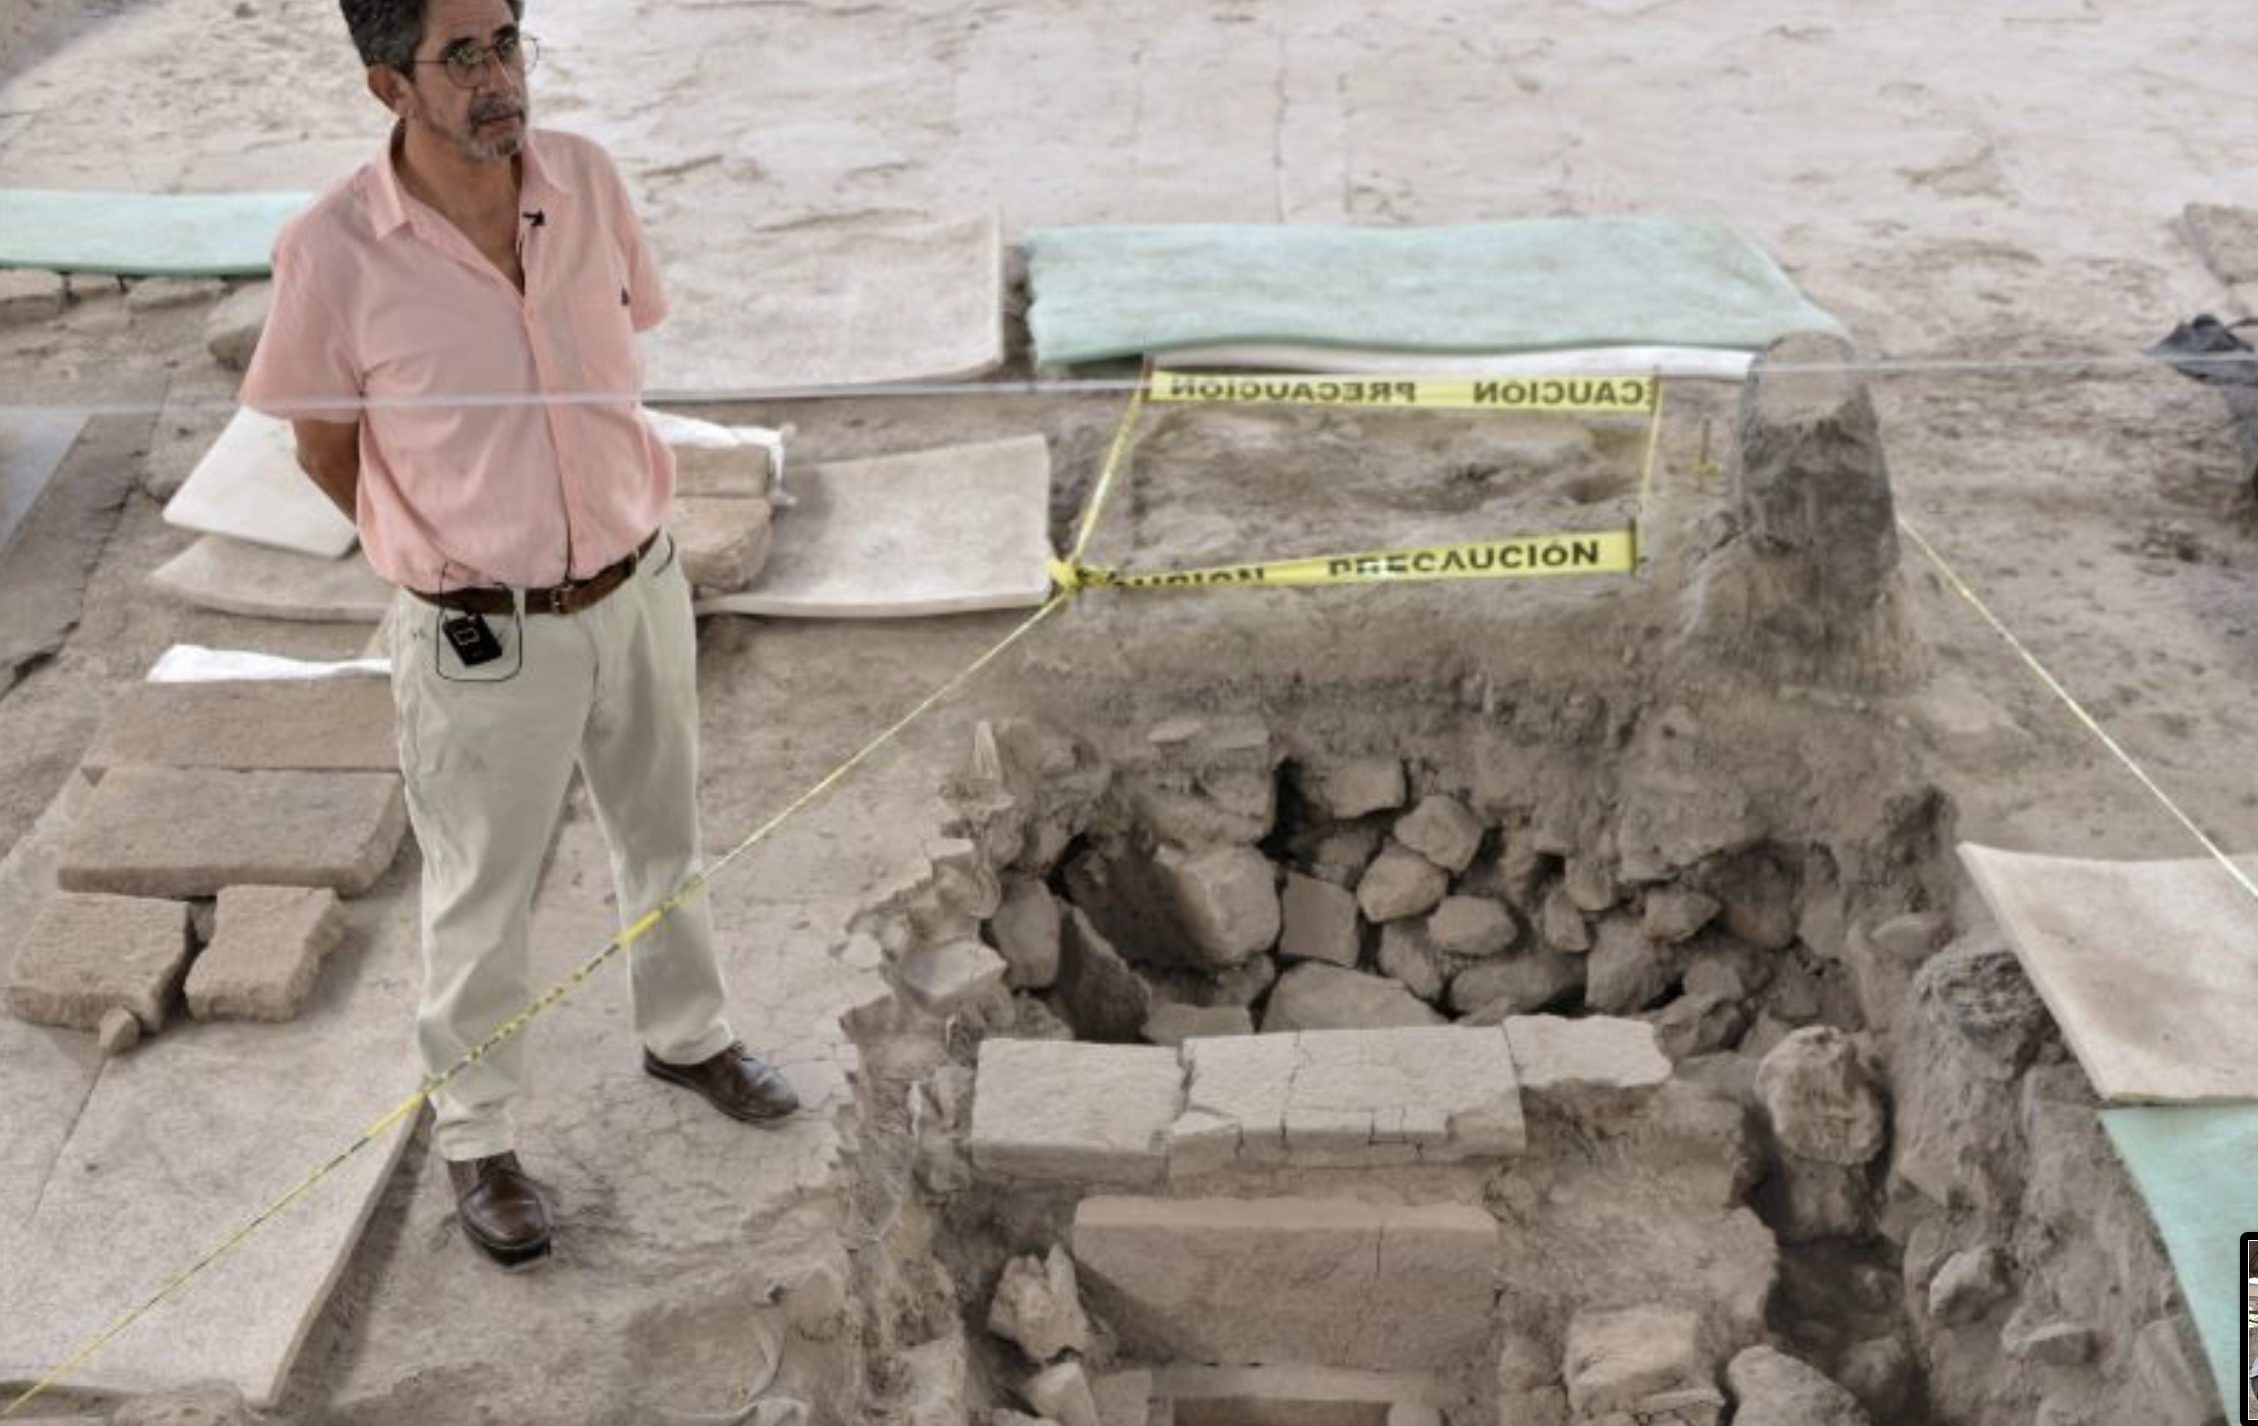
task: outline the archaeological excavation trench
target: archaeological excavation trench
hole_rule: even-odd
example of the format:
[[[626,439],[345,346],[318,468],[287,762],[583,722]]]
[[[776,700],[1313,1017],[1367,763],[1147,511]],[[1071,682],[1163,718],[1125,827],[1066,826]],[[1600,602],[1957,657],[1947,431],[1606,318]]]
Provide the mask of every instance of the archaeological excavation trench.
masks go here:
[[[1950,797],[1924,779],[1920,639],[1908,626],[1887,472],[1870,403],[1853,377],[1764,368],[1749,388],[1674,393],[1636,577],[1490,585],[1085,596],[1044,635],[1024,709],[980,723],[946,794],[958,817],[925,879],[862,916],[859,954],[883,963],[892,995],[857,1012],[858,1320],[832,1357],[871,1419],[1246,1426],[1262,1423],[1884,1423],[2133,1420],[2187,1362],[2167,1266],[2093,1122],[2091,1095],[1996,932],[1954,919]],[[1485,529],[1593,528],[1633,506],[1637,433],[1596,422],[1461,422],[1248,408],[1166,414],[1141,432],[1119,519],[1093,553],[1124,565],[1216,563],[1275,550],[1252,511],[1290,509],[1308,549],[1372,548]]]

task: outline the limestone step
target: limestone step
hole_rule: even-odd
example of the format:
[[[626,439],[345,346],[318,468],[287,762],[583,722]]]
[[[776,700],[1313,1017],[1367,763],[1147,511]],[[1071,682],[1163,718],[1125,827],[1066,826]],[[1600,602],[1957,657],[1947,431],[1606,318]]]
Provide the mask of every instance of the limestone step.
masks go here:
[[[1077,1206],[1071,1244],[1086,1296],[1134,1359],[1244,1365],[1300,1360],[1379,1371],[1435,1370],[1465,1363],[1487,1341],[1498,1282],[1497,1224],[1483,1208],[1469,1203],[1396,1204],[1307,1197],[1166,1199],[1098,1194]]]
[[[207,898],[235,885],[327,886],[348,897],[367,891],[395,856],[408,824],[398,775],[377,773],[189,770],[119,767],[104,777],[71,829],[58,866],[58,882],[67,890],[156,897]]]
[[[390,683],[379,676],[326,679],[256,680],[197,683],[140,683],[127,686],[112,702],[81,766],[96,779],[113,766],[140,765],[159,767],[294,770],[392,771],[399,765]]]

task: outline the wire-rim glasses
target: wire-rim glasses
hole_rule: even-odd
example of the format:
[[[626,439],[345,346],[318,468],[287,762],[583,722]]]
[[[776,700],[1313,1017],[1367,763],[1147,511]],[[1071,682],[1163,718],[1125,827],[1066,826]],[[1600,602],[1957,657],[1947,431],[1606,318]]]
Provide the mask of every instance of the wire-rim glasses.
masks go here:
[[[485,45],[469,40],[460,41],[435,60],[412,60],[413,66],[437,65],[444,68],[450,80],[460,89],[475,89],[486,79],[490,62],[524,75],[536,67],[540,51],[539,42],[534,36],[512,32]]]

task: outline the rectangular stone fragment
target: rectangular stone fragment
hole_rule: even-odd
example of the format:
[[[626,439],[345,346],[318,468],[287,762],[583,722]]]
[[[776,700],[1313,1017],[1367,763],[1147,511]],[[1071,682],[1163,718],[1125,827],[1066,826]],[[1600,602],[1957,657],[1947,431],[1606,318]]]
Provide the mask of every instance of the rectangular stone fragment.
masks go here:
[[[1489,1338],[1496,1279],[1496,1224],[1484,1210],[1471,1204],[1378,1204],[1316,1198],[1164,1199],[1099,1195],[1078,1204],[1071,1242],[1086,1295],[1133,1358],[1243,1365],[1297,1361],[1382,1370],[1424,1370],[1460,1365]]]
[[[917,947],[903,958],[897,975],[902,989],[920,1009],[931,1015],[945,1015],[981,997],[1002,990],[1009,966],[998,953],[977,941],[959,940],[932,947]]]
[[[114,1007],[128,1009],[147,1031],[161,1029],[189,954],[189,908],[184,902],[119,896],[58,894],[48,899],[17,946],[0,993],[9,1014],[33,1023],[95,1031],[105,1013]]]
[[[1293,1083],[1288,1110],[1289,1142],[1293,1124],[1300,1115],[1355,1113],[1375,1122],[1392,1112],[1445,1116],[1448,1131],[1442,1143],[1422,1147],[1420,1160],[1434,1162],[1516,1155],[1527,1146],[1518,1080],[1505,1035],[1495,1027],[1446,1027],[1302,1032],[1298,1037],[1303,1064]]]
[[[976,1169],[998,1177],[1103,1184],[1144,1184],[1158,1181],[1167,1170],[1167,1130],[1180,1114],[1183,1079],[1176,1052],[1168,1048],[990,1038],[981,1044],[975,1082],[971,1150]]]
[[[277,1022],[295,1019],[311,992],[323,961],[344,937],[342,905],[329,888],[243,886],[224,889],[218,898],[213,941],[194,961],[185,986],[190,1013],[201,1019],[243,1019]]]
[[[1186,1112],[1171,1139],[1208,1148],[1225,1135],[1224,1125],[1238,1126],[1239,1159],[1314,1167],[1350,1167],[1508,1156],[1523,1151],[1527,1141],[1518,1082],[1506,1038],[1497,1028],[1447,1026],[1306,1032],[1186,1042]]]
[[[0,1382],[30,1383],[174,1273],[194,1262],[414,1090],[418,1076],[409,1035],[419,955],[413,913],[404,909],[358,954],[335,966],[335,986],[287,1026],[185,1023],[108,1062],[48,1173],[49,1188],[23,1218],[0,1229]],[[400,1152],[415,1137],[411,1120],[341,1163],[317,1186],[215,1263],[205,1275],[74,1370],[72,1388],[103,1395],[174,1391],[194,1383],[225,1382],[257,1409],[270,1409],[350,1257]]]
[[[1569,1111],[1632,1103],[1648,1097],[1671,1077],[1671,1064],[1660,1049],[1654,1026],[1642,1020],[1604,1016],[1574,1018],[1547,1016],[1508,1016],[1503,1026],[1521,1088],[1533,1102]]]
[[[65,890],[189,898],[214,896],[232,884],[327,886],[348,897],[365,892],[391,863],[407,827],[398,775],[361,772],[186,770],[119,767],[104,778],[71,831],[57,872]]]
[[[397,735],[389,683],[378,677],[289,679],[188,683],[136,683],[115,696],[81,766],[96,779],[112,767],[135,765],[170,768],[386,772],[398,769]]]
[[[1255,1162],[1283,1162],[1287,1151],[1285,1127],[1288,1091],[1299,1063],[1298,1035],[1282,1034],[1190,1040],[1181,1049],[1186,1070],[1185,1115],[1175,1132],[1178,1137],[1215,1141],[1221,1123],[1235,1125],[1238,1155]]]

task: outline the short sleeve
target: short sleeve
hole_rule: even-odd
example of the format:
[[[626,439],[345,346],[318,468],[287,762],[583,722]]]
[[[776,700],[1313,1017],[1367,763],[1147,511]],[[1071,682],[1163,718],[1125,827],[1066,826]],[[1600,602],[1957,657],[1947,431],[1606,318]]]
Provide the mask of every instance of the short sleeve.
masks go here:
[[[614,210],[610,226],[623,247],[629,291],[629,314],[634,330],[642,333],[659,325],[670,311],[654,253],[624,181],[607,153],[598,148],[594,150],[608,190],[608,201]]]
[[[355,404],[363,394],[363,383],[351,348],[350,331],[321,296],[308,271],[308,262],[286,231],[274,254],[274,288],[270,311],[238,396],[241,403],[265,414],[285,420],[318,420],[349,423],[359,420],[363,409]]]

